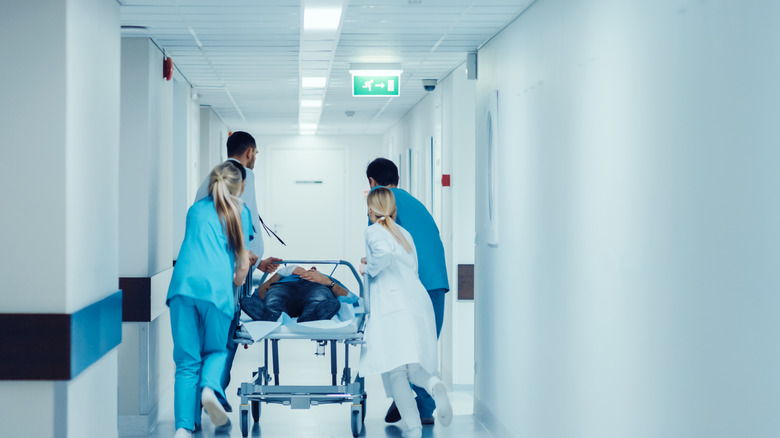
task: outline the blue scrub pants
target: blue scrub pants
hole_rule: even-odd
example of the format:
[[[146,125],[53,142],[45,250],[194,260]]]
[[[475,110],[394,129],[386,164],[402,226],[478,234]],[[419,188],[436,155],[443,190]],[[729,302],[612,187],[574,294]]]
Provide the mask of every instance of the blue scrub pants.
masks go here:
[[[212,303],[183,296],[175,296],[169,300],[172,333],[174,344],[174,359],[176,366],[174,392],[174,405],[175,429],[184,428],[193,431],[200,422],[202,388],[207,387],[213,389],[216,394],[224,395],[220,382],[227,354],[226,344],[231,317],[221,312]]]
[[[225,365],[221,378],[221,386],[223,390],[226,390],[231,380],[231,372],[238,345],[234,341],[234,334],[238,325],[240,315],[240,311],[236,313],[230,324],[227,339],[226,352],[227,350]],[[218,399],[226,410],[232,410],[232,408],[224,395],[220,394],[216,394]]]
[[[411,385],[416,394],[416,402],[421,418],[428,418],[433,417],[433,412],[436,406],[433,397],[421,387]],[[432,302],[436,321],[437,339],[438,339],[443,325],[444,309],[444,302],[446,289],[441,289],[429,290],[428,293]]]
[[[229,327],[226,346],[227,350],[225,365],[220,381],[223,393],[215,393],[219,401],[227,412],[232,412],[232,407],[224,394],[231,380],[231,372],[238,346],[234,341],[234,336],[239,323],[240,311],[236,311],[234,315]],[[253,271],[256,267],[252,266],[247,275],[245,284],[253,288],[252,280],[253,276]],[[239,300],[241,287],[234,287],[235,298]]]

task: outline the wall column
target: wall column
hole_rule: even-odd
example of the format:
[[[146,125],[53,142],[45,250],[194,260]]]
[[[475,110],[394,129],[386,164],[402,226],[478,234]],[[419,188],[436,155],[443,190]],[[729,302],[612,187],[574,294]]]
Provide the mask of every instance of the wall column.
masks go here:
[[[169,317],[165,299],[172,272],[173,250],[173,84],[162,77],[163,53],[147,38],[122,38],[122,49],[120,183],[120,228],[119,283],[124,292],[123,343],[119,351],[120,398],[119,403],[119,434],[147,434],[157,422],[159,402],[162,395],[172,388],[174,369]]]
[[[226,143],[228,135],[227,128],[208,105],[200,107],[200,143],[199,166],[199,176],[196,188],[202,183],[216,165],[227,159]]]
[[[3,97],[0,121],[0,143],[4,165],[0,177],[4,213],[0,218],[0,290],[0,421],[5,436],[66,437],[117,437],[117,346],[121,341],[121,295],[117,287],[118,232],[119,68],[119,4],[100,0],[32,0],[21,2],[2,2],[0,15],[0,93]]]

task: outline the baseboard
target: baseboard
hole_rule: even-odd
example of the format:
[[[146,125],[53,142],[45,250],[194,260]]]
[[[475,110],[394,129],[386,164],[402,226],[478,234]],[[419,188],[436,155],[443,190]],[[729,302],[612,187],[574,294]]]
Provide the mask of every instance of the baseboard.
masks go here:
[[[144,436],[149,435],[156,425],[159,419],[159,404],[156,404],[147,415],[118,415],[118,432],[119,436],[135,436],[140,435]]]
[[[520,435],[515,435],[500,421],[493,415],[492,411],[485,406],[480,400],[475,397],[474,400],[474,415],[491,434],[495,438],[516,438]]]

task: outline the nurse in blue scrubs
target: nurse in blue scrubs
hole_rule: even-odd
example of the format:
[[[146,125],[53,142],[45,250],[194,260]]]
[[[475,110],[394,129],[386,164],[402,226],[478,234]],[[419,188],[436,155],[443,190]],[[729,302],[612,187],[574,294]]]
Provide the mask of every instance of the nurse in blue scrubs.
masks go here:
[[[192,205],[187,214],[185,237],[174,270],[167,297],[167,303],[170,309],[172,334],[174,343],[174,360],[176,365],[174,393],[176,438],[190,438],[200,421],[201,404],[216,427],[228,424],[228,416],[215,395],[224,395],[220,382],[227,355],[227,338],[235,307],[232,285],[241,286],[245,280],[250,264],[246,245],[252,237],[250,212],[238,197],[243,192],[245,171],[241,165],[231,161],[227,161],[214,168],[210,174],[208,188],[210,195]]]

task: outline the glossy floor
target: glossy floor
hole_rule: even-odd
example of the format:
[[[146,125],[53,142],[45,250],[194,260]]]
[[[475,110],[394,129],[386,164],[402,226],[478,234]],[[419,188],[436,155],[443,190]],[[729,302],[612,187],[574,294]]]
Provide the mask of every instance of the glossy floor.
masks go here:
[[[286,406],[262,404],[260,423],[250,423],[249,437],[274,438],[352,438],[350,422],[350,403],[316,406],[306,410],[293,410]],[[282,340],[280,344],[280,380],[282,384],[301,385],[330,385],[330,356],[315,356],[316,343],[306,340]],[[194,435],[199,438],[220,437],[241,437],[238,412],[239,402],[236,392],[241,382],[251,381],[252,372],[262,365],[263,349],[261,343],[238,351],[232,374],[232,381],[227,393],[234,410],[230,415],[232,426],[215,428],[204,413],[202,430]],[[453,423],[448,427],[437,425],[424,427],[423,437],[452,438],[493,438],[472,414],[473,400],[470,391],[450,392],[454,413]],[[401,429],[384,421],[384,416],[391,401],[385,395],[379,376],[370,376],[366,378],[367,410],[364,429],[360,436],[368,438],[401,437]],[[149,436],[132,438],[168,438],[174,436],[172,389],[161,401],[159,424]],[[353,346],[350,350],[351,365],[354,373],[357,368],[358,349]],[[338,361],[339,379],[343,368],[343,345],[338,348]]]

